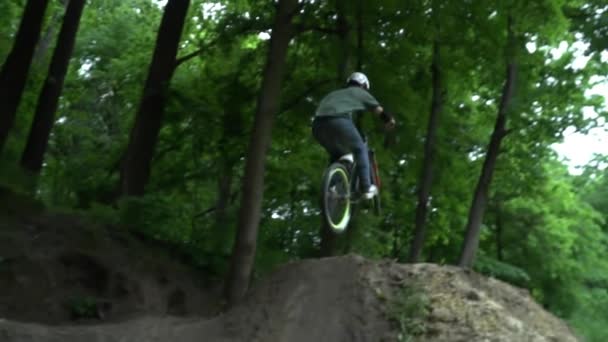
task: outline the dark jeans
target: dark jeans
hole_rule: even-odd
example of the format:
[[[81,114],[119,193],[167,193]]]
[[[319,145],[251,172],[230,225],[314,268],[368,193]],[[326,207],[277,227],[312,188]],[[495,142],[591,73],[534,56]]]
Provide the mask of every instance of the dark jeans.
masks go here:
[[[361,188],[365,191],[371,185],[369,159],[366,146],[361,136],[350,118],[340,117],[318,117],[313,121],[312,128],[312,133],[315,138],[326,150],[330,155],[332,161],[338,160],[342,156],[349,153],[353,153],[357,168],[357,172],[360,179]]]

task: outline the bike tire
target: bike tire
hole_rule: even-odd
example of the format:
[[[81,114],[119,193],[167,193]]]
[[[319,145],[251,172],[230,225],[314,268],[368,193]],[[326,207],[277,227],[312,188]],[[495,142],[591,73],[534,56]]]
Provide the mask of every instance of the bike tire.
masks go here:
[[[331,164],[325,171],[322,179],[321,200],[321,204],[322,214],[325,222],[332,232],[337,233],[343,233],[347,228],[352,215],[352,208],[349,170],[342,164],[337,162]]]

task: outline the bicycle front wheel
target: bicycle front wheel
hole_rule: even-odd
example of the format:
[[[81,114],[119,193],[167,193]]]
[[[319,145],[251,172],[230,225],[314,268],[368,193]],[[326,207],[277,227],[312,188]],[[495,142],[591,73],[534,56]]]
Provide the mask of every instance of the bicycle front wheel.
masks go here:
[[[331,230],[336,233],[341,233],[345,231],[351,218],[351,198],[349,177],[349,173],[345,166],[339,163],[333,163],[328,167],[323,176],[322,185],[322,211],[324,219]]]

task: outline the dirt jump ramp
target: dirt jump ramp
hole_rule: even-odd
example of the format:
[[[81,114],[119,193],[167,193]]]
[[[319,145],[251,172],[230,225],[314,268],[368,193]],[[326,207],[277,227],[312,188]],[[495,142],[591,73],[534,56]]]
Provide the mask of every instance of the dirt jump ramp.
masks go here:
[[[0,320],[0,342],[142,342],[146,341],[197,342],[205,341],[230,342],[289,342],[432,341],[578,341],[566,324],[542,309],[526,292],[494,279],[490,279],[458,268],[428,264],[405,265],[387,261],[369,261],[357,255],[294,262],[282,266],[270,276],[256,284],[244,302],[231,310],[211,319],[164,317],[144,317],[116,324],[64,326],[53,326]]]

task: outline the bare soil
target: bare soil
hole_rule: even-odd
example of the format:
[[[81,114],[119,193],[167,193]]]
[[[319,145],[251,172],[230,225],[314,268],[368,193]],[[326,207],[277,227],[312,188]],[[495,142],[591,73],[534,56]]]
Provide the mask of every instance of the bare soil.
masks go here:
[[[228,311],[220,312],[217,283],[178,261],[159,246],[151,246],[127,234],[110,229],[91,228],[89,224],[69,215],[11,212],[4,211],[5,220],[0,222],[0,342],[48,342],[136,342],[157,341],[279,342],[330,341],[335,342],[394,341],[578,341],[566,324],[540,307],[527,292],[497,280],[455,267],[426,264],[407,265],[385,260],[368,260],[356,255],[298,261],[280,266],[269,276],[255,283],[244,302]],[[94,312],[87,320],[75,319],[73,311],[81,299],[80,307]]]
[[[146,241],[116,227],[106,227],[73,214],[49,213],[26,199],[0,190],[0,318],[17,321],[43,323],[48,325],[69,324],[95,324],[122,321],[143,315],[201,316],[206,317],[215,315],[219,308],[217,300],[217,282],[183,263],[165,247]]]

